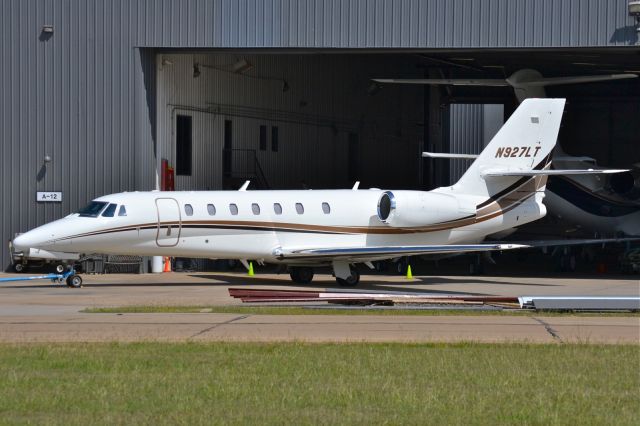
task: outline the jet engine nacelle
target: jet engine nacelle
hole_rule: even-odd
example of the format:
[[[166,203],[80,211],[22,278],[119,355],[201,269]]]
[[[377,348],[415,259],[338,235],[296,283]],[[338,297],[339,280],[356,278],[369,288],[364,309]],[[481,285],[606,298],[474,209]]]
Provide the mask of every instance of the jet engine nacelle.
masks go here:
[[[431,192],[411,191],[385,191],[378,200],[378,216],[379,220],[393,227],[412,227],[430,225],[458,219],[475,213],[476,209],[472,202],[462,204],[456,196]]]

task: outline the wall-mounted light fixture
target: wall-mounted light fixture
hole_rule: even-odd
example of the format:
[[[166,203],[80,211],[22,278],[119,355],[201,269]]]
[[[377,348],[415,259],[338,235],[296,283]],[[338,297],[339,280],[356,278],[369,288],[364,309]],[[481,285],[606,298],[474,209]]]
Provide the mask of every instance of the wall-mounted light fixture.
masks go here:
[[[52,160],[51,156],[47,155],[45,155],[44,158],[44,163],[46,164],[51,162]]]
[[[630,16],[634,17],[636,26],[636,32],[637,36],[636,41],[636,45],[640,45],[640,0],[628,0],[628,12]]]
[[[54,28],[53,25],[43,25],[42,29],[42,33],[48,34],[52,34],[54,32]]]

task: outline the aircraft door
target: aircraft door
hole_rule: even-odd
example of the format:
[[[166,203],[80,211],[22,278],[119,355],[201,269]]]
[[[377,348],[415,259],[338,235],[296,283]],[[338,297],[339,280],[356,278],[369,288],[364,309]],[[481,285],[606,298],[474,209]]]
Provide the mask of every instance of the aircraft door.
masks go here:
[[[172,198],[156,198],[156,204],[158,221],[157,226],[157,233],[156,242],[159,247],[172,247],[178,244],[181,232],[181,214],[178,202]]]

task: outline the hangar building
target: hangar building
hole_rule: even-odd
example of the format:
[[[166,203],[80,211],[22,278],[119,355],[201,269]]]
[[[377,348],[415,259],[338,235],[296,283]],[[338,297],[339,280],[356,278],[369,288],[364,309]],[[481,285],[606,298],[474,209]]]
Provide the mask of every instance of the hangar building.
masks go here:
[[[0,185],[0,230],[5,242],[19,233],[77,210],[96,196],[123,191],[160,189],[162,168],[169,166],[174,169],[176,190],[233,189],[249,178],[257,188],[348,188],[358,179],[364,187],[429,188],[447,183],[461,172],[460,164],[421,159],[421,151],[476,151],[517,104],[509,88],[372,85],[371,78],[503,78],[520,69],[534,68],[546,76],[640,72],[640,48],[636,23],[625,0],[116,0],[4,0],[0,2],[0,147],[2,166]],[[563,134],[565,152],[595,157],[604,166],[625,167],[640,160],[640,83],[636,80],[556,87],[548,94],[569,98]],[[55,200],[36,199],[39,192],[58,193]],[[2,265],[10,264],[7,248],[2,250]]]

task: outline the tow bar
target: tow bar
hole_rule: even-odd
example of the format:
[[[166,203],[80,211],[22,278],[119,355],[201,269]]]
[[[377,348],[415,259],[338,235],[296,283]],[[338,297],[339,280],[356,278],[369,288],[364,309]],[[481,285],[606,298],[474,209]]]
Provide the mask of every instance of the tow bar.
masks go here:
[[[49,279],[53,284],[57,283],[61,284],[65,283],[68,287],[81,288],[83,281],[81,276],[76,274],[75,269],[71,268],[64,273],[60,274],[53,273],[44,275],[25,277],[18,277],[0,278],[0,283],[4,282],[21,281],[26,281],[44,279]]]

